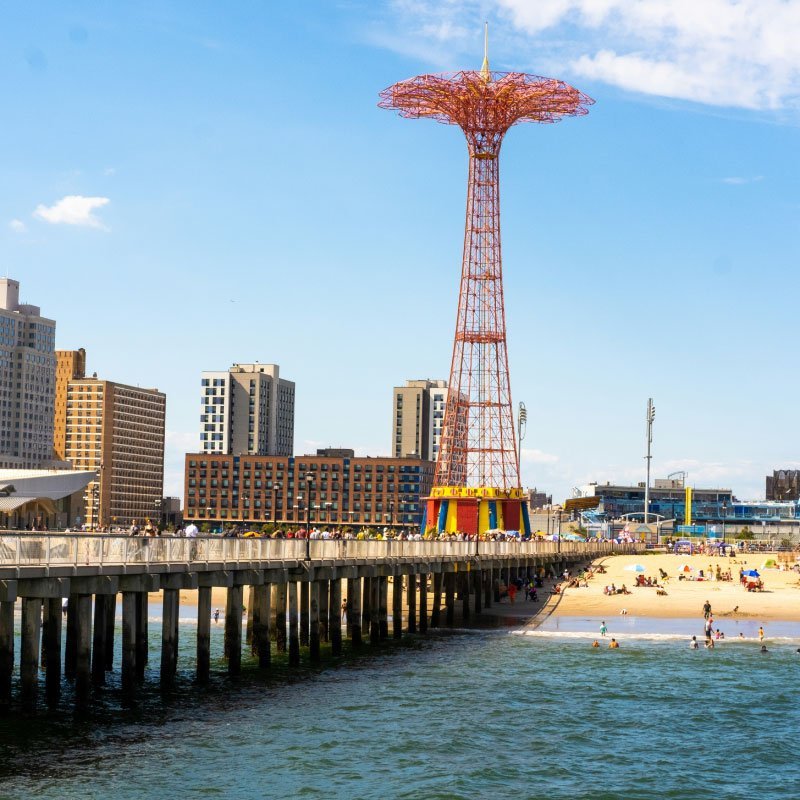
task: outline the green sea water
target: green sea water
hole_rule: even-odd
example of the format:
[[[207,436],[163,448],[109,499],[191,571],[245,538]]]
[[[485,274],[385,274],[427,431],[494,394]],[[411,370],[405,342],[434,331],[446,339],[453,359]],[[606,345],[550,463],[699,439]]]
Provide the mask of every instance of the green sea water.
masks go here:
[[[599,620],[551,620],[537,632],[460,632],[414,640],[316,669],[304,666],[297,675],[278,662],[268,676],[251,667],[236,681],[223,676],[221,625],[213,629],[217,674],[207,690],[192,686],[193,625],[187,621],[181,628],[181,675],[175,695],[161,697],[154,672],[137,708],[121,711],[115,672],[86,717],[74,717],[68,695],[59,711],[27,720],[17,717],[0,720],[0,798],[294,798],[610,798],[799,798],[800,790],[797,737],[800,732],[798,625],[770,626],[767,654],[762,654],[748,627],[745,641],[731,637],[711,651],[690,651],[686,639],[698,621],[610,620],[610,632],[622,641],[620,650],[591,649]]]

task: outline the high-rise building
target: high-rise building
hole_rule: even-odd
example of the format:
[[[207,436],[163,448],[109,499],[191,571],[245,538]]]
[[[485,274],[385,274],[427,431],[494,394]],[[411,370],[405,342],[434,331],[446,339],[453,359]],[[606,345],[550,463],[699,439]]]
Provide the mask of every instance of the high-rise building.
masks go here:
[[[0,277],[0,468],[38,469],[52,463],[55,389],[55,321],[42,317],[38,306],[19,303],[19,281]]]
[[[54,449],[56,458],[63,461],[65,456],[67,417],[67,396],[69,381],[85,377],[86,357],[85,349],[75,350],[56,350],[54,429]]]
[[[291,455],[293,451],[295,384],[280,377],[278,364],[235,364],[225,372],[203,371],[201,378],[201,395],[200,438],[202,451],[211,454]]]
[[[133,519],[159,518],[163,496],[164,445],[166,396],[156,389],[141,388],[96,378],[84,378],[85,354],[81,351],[63,351],[58,354],[62,378],[72,370],[75,376],[64,381],[56,413],[57,420],[64,419],[62,443],[59,432],[56,450],[57,457],[72,463],[75,469],[96,471],[99,477],[87,487],[85,515],[82,522],[91,526],[129,525]]]
[[[392,452],[395,458],[410,457],[416,456],[426,460],[436,460],[439,450],[448,391],[446,380],[407,380],[405,386],[393,388],[393,421]]]

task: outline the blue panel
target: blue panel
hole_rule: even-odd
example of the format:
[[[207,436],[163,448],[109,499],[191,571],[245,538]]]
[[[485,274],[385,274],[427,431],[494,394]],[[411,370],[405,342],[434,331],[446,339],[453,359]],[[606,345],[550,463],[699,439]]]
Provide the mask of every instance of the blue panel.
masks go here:
[[[493,530],[497,528],[497,506],[496,501],[492,500],[489,503],[489,528]]]
[[[422,511],[420,529],[420,533],[424,535],[426,531],[427,511],[427,505],[424,505]]]
[[[444,499],[441,503],[438,518],[438,523],[437,528],[440,532],[445,530],[447,516],[448,506],[448,501]]]
[[[521,505],[522,507],[523,533],[529,535],[531,534],[531,526],[530,522],[528,505],[525,501]]]

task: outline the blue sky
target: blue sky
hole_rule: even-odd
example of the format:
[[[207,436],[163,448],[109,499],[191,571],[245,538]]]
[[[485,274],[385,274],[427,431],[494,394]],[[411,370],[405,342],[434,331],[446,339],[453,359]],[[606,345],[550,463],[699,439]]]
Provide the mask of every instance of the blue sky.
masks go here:
[[[766,472],[800,464],[794,414],[799,386],[795,363],[800,167],[800,1],[542,0],[360,2],[278,4],[261,2],[19,3],[6,9],[0,31],[4,123],[0,128],[0,244],[5,272],[21,281],[23,297],[57,320],[57,347],[87,349],[89,371],[110,379],[159,388],[168,394],[166,491],[182,495],[182,453],[197,449],[199,372],[250,361],[276,362],[297,385],[296,451],[347,445],[366,455],[389,451],[391,387],[411,377],[448,377],[460,264],[467,164],[464,141],[456,128],[406,119],[376,107],[380,89],[421,72],[480,67],[483,18],[490,21],[491,67],[562,77],[597,99],[588,116],[551,126],[520,126],[507,134],[501,165],[506,298],[513,398],[529,407],[522,480],[565,498],[573,486],[592,480],[636,481],[644,478],[644,413],[648,395],[655,400],[654,475],[685,469],[693,484],[729,486],[741,497],[763,496]]]

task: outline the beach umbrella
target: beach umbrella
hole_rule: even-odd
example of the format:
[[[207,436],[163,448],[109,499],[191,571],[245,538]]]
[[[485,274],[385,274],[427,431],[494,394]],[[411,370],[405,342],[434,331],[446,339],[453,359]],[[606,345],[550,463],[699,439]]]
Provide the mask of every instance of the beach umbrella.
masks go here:
[[[681,572],[691,572],[693,568],[689,565],[687,564],[683,564],[678,567],[678,571]]]
[[[623,568],[627,571],[640,572],[645,572],[646,568],[640,564],[632,564]]]
[[[760,577],[760,573],[756,570],[745,570],[743,573],[744,576],[749,577],[753,577],[757,578]]]
[[[761,565],[760,569],[770,568],[774,568],[778,565],[775,559],[768,559]]]

